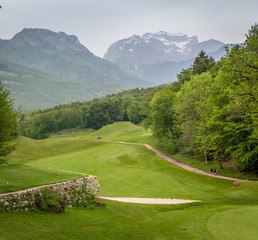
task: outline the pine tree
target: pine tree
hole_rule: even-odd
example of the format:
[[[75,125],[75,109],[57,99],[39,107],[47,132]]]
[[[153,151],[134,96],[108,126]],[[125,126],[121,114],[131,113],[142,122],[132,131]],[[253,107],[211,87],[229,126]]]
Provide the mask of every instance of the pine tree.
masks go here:
[[[214,66],[215,62],[214,58],[207,56],[205,51],[201,51],[197,57],[195,59],[193,66],[192,65],[193,70],[193,74],[200,74],[207,71],[208,70],[213,66]]]
[[[13,101],[10,97],[10,93],[8,90],[4,89],[4,87],[1,81],[0,82],[0,158],[7,155],[8,154],[12,151],[14,150],[14,145],[9,142],[14,139],[18,136],[18,122],[17,124],[18,111],[15,110],[13,106]]]

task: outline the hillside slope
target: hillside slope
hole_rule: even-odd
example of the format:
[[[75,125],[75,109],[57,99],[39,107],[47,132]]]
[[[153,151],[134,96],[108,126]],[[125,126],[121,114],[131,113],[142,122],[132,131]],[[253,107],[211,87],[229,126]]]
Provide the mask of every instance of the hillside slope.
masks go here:
[[[102,96],[131,88],[151,86],[152,83],[139,79],[125,72],[115,65],[92,54],[86,47],[81,44],[76,36],[66,34],[62,32],[57,33],[44,29],[25,29],[9,40],[0,40],[0,62],[3,66],[7,66],[11,63],[19,67],[14,72],[8,70],[1,74],[1,80],[7,83],[6,87],[10,89],[12,94],[25,109],[32,109],[52,106],[57,104],[80,100],[84,100]],[[34,78],[22,77],[17,73],[24,68],[34,72],[40,71],[41,76],[34,74]],[[23,95],[35,102],[33,106],[26,105],[26,101],[19,98]],[[42,101],[42,95],[44,95],[44,99]],[[53,101],[54,97],[57,100]],[[11,84],[12,80],[14,84]]]
[[[44,29],[25,29],[17,34],[10,40],[0,40],[0,60],[18,64],[42,71],[59,78],[65,79],[74,82],[79,82],[87,84],[96,84],[100,83],[119,84],[126,87],[136,87],[148,85],[148,83],[127,74],[114,65],[109,62],[97,57],[81,44],[76,36],[66,34],[62,32],[57,33]]]
[[[8,64],[0,64],[0,79],[5,86],[5,88],[10,90],[12,98],[14,98],[14,105],[16,109],[21,107],[23,111],[35,109],[40,109],[52,107],[59,104],[69,103],[75,101],[83,101],[94,97],[93,90],[95,89],[90,88],[85,85],[81,83],[73,83],[66,80],[60,79],[36,70],[24,67],[19,65],[7,63]],[[104,86],[103,89],[104,92]]]

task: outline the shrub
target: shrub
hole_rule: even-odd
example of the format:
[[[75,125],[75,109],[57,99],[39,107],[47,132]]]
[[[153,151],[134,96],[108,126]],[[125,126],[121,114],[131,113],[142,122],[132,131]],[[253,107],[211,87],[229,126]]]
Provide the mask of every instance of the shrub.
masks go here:
[[[88,192],[86,188],[86,186],[85,186],[80,190],[74,188],[72,194],[71,203],[73,207],[80,208],[90,208],[103,207],[104,205],[96,201],[96,199],[95,195]]]
[[[168,153],[172,153],[173,154],[178,152],[178,147],[176,142],[175,139],[173,139],[169,138],[165,136],[160,138],[159,139],[159,144],[162,150],[163,150]]]
[[[35,202],[38,209],[43,211],[57,213],[61,213],[65,211],[65,199],[52,189],[48,188],[42,188],[39,193],[36,195]]]

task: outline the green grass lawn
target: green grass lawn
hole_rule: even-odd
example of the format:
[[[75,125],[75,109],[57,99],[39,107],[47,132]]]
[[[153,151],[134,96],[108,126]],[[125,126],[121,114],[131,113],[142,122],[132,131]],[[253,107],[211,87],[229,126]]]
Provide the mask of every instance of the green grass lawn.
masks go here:
[[[233,209],[226,210],[216,213],[210,217],[207,223],[208,229],[212,234],[214,236],[218,239],[233,240],[241,240],[243,239],[256,240],[258,235],[258,205],[254,206],[237,207]],[[224,230],[227,229],[227,231]]]
[[[217,211],[217,208],[204,206],[200,207],[192,205],[185,207],[181,206],[155,205],[144,205],[121,203],[109,202],[105,209],[81,210],[68,209],[65,214],[56,215],[45,213],[1,213],[0,223],[1,227],[1,235],[2,239],[113,239],[141,239],[143,240],[150,239],[215,239],[205,226],[209,217]]]
[[[204,159],[190,157],[186,155],[181,154],[173,155],[165,152],[159,145],[157,140],[154,137],[153,139],[151,130],[147,130],[141,127],[136,126],[129,122],[118,122],[111,125],[106,126],[99,130],[89,135],[89,139],[94,139],[98,136],[103,136],[103,141],[107,140],[118,141],[132,142],[137,143],[146,143],[162,151],[169,156],[179,161],[187,164],[191,166],[205,171],[210,172],[210,168],[217,168],[217,173],[225,176],[229,176],[238,178],[258,180],[258,175],[238,171],[236,168],[237,167],[227,166],[234,163],[230,162],[222,162],[223,168],[224,169],[220,169],[220,165],[218,161],[209,161],[207,165]]]
[[[40,168],[23,165],[14,165],[8,164],[10,165],[0,165],[0,193],[12,192],[14,191],[21,190],[42,185],[48,184],[65,181],[71,179],[75,179],[83,176],[78,174],[69,173],[55,170]]]
[[[111,239],[126,239],[141,240],[172,239],[180,240],[185,239],[206,239],[213,240],[218,239],[223,240],[232,239],[251,240],[257,238],[251,238],[257,230],[257,221],[250,222],[250,217],[255,216],[250,211],[246,213],[239,229],[232,228],[233,223],[236,222],[234,219],[225,225],[217,219],[213,220],[213,216],[216,216],[218,212],[222,214],[237,210],[244,209],[240,207],[223,205],[178,205],[149,205],[133,204],[114,202],[110,201],[106,208],[87,210],[67,209],[65,213],[59,215],[39,212],[37,213],[1,213],[0,224],[1,234],[0,239],[87,239],[91,240],[98,239],[102,240]],[[229,236],[234,236],[241,232],[241,238],[225,238]],[[254,207],[248,206],[247,209]],[[239,228],[239,225],[234,226]]]
[[[149,133],[129,123],[118,123],[104,128],[98,132],[84,135],[81,133],[62,138],[51,138],[39,141],[23,138],[21,139],[16,151],[9,156],[10,165],[0,166],[1,178],[12,182],[14,190],[20,188],[18,180],[23,173],[22,187],[40,184],[45,181],[59,181],[57,173],[57,169],[80,172],[97,176],[101,186],[99,195],[106,196],[129,197],[162,197],[201,200],[203,202],[177,205],[150,205],[114,202],[106,200],[99,200],[107,204],[106,208],[86,210],[82,209],[67,209],[66,213],[58,215],[39,212],[23,213],[0,213],[0,239],[154,239],[227,239],[231,236],[242,236],[242,239],[255,239],[251,237],[257,236],[258,182],[245,182],[239,187],[232,187],[233,181],[218,179],[190,172],[168,163],[143,146],[104,142],[105,140],[130,141],[154,141]],[[7,191],[4,184],[0,185],[1,192]],[[99,135],[103,135],[103,140],[94,139]],[[62,176],[73,179],[73,175]]]
[[[66,170],[85,173],[98,176],[98,179],[101,185],[101,190],[100,194],[105,196],[138,197],[160,197],[181,198],[210,201],[225,201],[225,195],[232,200],[240,200],[236,196],[235,191],[245,192],[253,189],[256,184],[252,183],[246,183],[237,189],[232,188],[232,181],[223,180],[205,176],[190,172],[173,165],[160,158],[154,153],[143,146],[127,145],[115,143],[108,143],[100,142],[93,146],[82,150],[51,157],[47,157],[29,161],[26,164],[31,166]],[[250,196],[244,200],[249,200],[249,197],[258,200],[258,196]],[[86,142],[91,140],[84,140]]]
[[[123,141],[135,143],[150,143],[155,142],[155,139],[153,139],[151,130],[147,130],[142,127],[138,126],[135,125],[130,122],[116,122],[116,123],[105,126],[101,129],[89,135],[89,139],[96,139],[97,136],[102,136],[103,141],[107,140],[118,141]]]

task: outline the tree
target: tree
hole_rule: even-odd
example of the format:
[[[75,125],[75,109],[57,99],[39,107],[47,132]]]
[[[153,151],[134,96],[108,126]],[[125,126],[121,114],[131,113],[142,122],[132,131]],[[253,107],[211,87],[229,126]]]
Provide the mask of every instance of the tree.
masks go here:
[[[150,103],[150,110],[149,114],[151,119],[151,123],[153,131],[154,136],[158,138],[159,142],[163,149],[169,152],[173,153],[177,151],[177,146],[175,142],[178,136],[176,128],[177,115],[176,115],[174,107],[175,97],[175,93],[168,88],[166,88],[161,91],[157,92],[152,99]]]
[[[181,88],[177,95],[177,110],[179,117],[180,126],[181,132],[180,140],[183,149],[187,152],[203,152],[206,161],[206,163],[208,159],[207,155],[208,153],[207,146],[208,140],[207,136],[208,130],[206,126],[207,116],[210,115],[211,107],[208,101],[207,101],[211,93],[211,88],[213,81],[211,74],[207,72],[200,75],[195,75],[191,77],[191,80],[184,83]]]
[[[239,46],[235,46],[227,56],[227,60],[224,68],[228,75],[228,79],[231,79],[230,91],[229,92],[232,98],[244,112],[249,112],[255,115],[256,121],[258,116],[257,117],[258,80],[257,82],[258,76],[258,24],[255,24],[251,29],[244,44]]]
[[[212,68],[216,64],[214,59],[213,58],[208,56],[205,51],[201,51],[195,59],[194,64],[190,66],[190,67],[186,69],[182,69],[182,70],[177,76],[180,86],[184,84],[184,82],[190,81],[190,80],[192,76],[197,74],[199,75],[203,73],[204,72],[206,72]],[[176,90],[176,92],[179,91],[180,87],[178,86],[174,86],[174,87]]]
[[[128,106],[127,111],[127,113],[129,121],[130,121],[135,124],[139,123],[141,121],[141,117],[139,112],[140,110],[138,105],[136,101],[134,101]]]
[[[177,75],[178,80],[181,85],[182,85],[185,83],[183,82],[190,81],[191,76],[193,75],[193,71],[192,67],[190,67],[186,69],[182,69],[182,71],[178,74]]]
[[[0,158],[7,155],[8,154],[13,151],[15,147],[14,144],[10,143],[11,140],[15,139],[18,135],[18,122],[17,124],[18,111],[15,110],[13,106],[13,101],[10,97],[10,93],[8,90],[4,89],[4,87],[1,81],[0,82]]]
[[[228,126],[235,130],[231,136],[230,141],[231,144],[226,149],[230,154],[238,163],[241,170],[250,171],[258,171],[258,107],[257,109],[258,90],[258,24],[254,24],[251,28],[246,36],[247,38],[244,44],[233,47],[230,53],[229,51],[223,69],[227,77],[227,81],[229,81],[228,94],[231,100],[227,108],[229,113],[227,118]]]
[[[205,51],[201,51],[197,57],[196,57],[193,65],[192,66],[193,70],[193,74],[200,74],[209,70],[213,66],[215,65],[215,61],[212,57],[208,57],[208,56]]]

